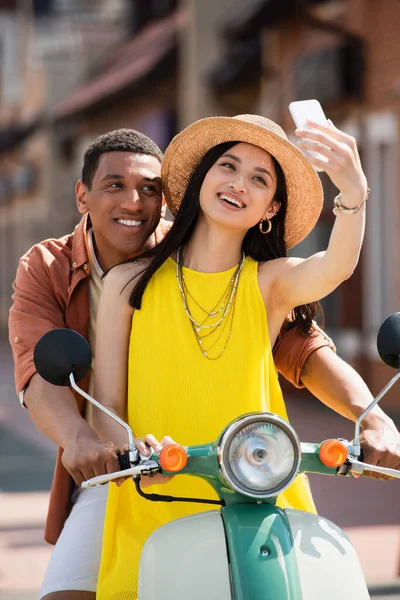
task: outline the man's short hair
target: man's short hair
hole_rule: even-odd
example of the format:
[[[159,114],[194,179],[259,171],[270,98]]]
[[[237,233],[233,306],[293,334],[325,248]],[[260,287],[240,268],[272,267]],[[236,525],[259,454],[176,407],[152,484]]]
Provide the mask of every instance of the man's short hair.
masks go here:
[[[145,135],[135,130],[124,128],[105,133],[96,138],[87,149],[84,155],[81,180],[87,187],[90,190],[92,186],[94,176],[98,167],[100,156],[105,153],[112,152],[128,152],[136,154],[141,154],[153,156],[161,162],[163,157],[163,153],[154,141]]]

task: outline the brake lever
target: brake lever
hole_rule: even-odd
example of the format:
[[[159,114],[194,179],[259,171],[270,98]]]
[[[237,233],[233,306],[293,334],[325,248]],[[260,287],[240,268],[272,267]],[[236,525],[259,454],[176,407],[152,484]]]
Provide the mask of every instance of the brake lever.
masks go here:
[[[144,464],[136,465],[132,467],[115,472],[109,473],[94,477],[81,483],[81,487],[85,489],[110,482],[120,478],[133,477],[143,475],[148,475],[150,476],[160,472],[162,470],[159,464],[155,460],[150,461],[147,456]]]
[[[394,469],[382,467],[376,465],[372,465],[355,459],[350,459],[351,467],[351,472],[357,474],[363,474],[364,471],[371,471],[375,472],[389,476],[393,478],[400,479],[400,471]]]

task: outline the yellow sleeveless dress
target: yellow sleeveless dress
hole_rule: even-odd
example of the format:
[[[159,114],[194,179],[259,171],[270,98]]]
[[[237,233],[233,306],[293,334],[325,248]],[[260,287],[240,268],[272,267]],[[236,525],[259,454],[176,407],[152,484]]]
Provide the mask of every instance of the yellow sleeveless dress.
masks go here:
[[[183,445],[200,444],[215,440],[227,424],[239,415],[253,411],[270,411],[288,419],[274,363],[269,339],[265,306],[258,284],[258,263],[247,256],[240,276],[230,338],[225,351],[218,360],[209,360],[202,355],[184,307],[176,278],[176,263],[169,258],[152,279],[143,297],[142,309],[134,312],[129,352],[128,421],[137,437],[152,433],[160,440],[166,434]],[[111,483],[106,514],[102,559],[97,594],[97,600],[136,600],[140,552],[147,538],[155,529],[169,521],[198,512],[210,510],[210,506],[179,503],[154,503],[141,498],[136,492],[133,482],[129,479],[119,488]],[[183,268],[187,288],[200,305],[211,311],[222,295],[236,268],[220,273],[202,273]],[[211,487],[201,479],[188,476],[176,476],[167,483],[148,487],[146,491],[155,493],[210,498],[217,497]],[[302,474],[278,499],[279,506],[316,512],[306,477]]]

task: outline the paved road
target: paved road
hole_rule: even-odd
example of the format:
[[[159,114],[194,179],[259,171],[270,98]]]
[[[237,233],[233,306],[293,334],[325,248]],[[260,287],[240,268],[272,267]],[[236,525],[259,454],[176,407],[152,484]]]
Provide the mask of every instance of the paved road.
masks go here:
[[[43,531],[55,453],[54,445],[38,433],[32,425],[27,412],[18,405],[13,386],[12,361],[8,345],[0,339],[0,599],[15,600],[35,600],[52,549],[43,540]],[[312,479],[313,492],[319,512],[344,528],[355,546],[374,597],[383,600],[400,600],[400,586],[395,579],[399,576],[400,558],[400,482],[379,482],[365,479],[351,480],[320,477]],[[332,436],[351,437],[352,429],[350,424],[306,396],[287,398],[290,417],[302,440],[314,441]],[[373,586],[378,581],[381,585]]]

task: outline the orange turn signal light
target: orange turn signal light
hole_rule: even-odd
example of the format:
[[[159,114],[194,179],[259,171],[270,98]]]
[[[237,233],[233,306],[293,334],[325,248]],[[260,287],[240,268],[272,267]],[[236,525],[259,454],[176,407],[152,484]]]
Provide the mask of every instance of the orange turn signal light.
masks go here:
[[[320,459],[322,463],[326,466],[331,467],[337,467],[343,464],[347,460],[348,454],[346,446],[339,440],[331,439],[332,440],[327,440],[320,445],[319,454]]]
[[[188,458],[186,450],[181,446],[177,444],[169,444],[162,449],[159,456],[160,464],[163,469],[168,472],[173,472],[173,473],[181,471],[187,464]]]

